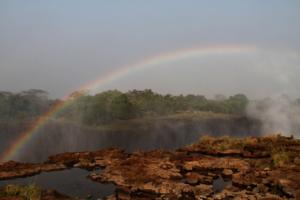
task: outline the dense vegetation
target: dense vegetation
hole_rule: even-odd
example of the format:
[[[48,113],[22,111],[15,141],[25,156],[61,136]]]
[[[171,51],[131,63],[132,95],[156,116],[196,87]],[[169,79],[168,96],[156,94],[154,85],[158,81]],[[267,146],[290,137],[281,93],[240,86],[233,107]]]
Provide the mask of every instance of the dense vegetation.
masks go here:
[[[227,98],[220,96],[215,99],[208,99],[204,96],[200,95],[189,95],[183,96],[163,95],[156,93],[148,89],[141,91],[133,90],[125,93],[115,90],[106,91],[93,95],[89,95],[82,92],[75,92],[71,94],[66,106],[57,116],[62,118],[74,120],[79,120],[86,124],[92,125],[106,123],[116,120],[121,120],[146,116],[165,115],[185,111],[208,111],[222,113],[231,113],[240,114],[244,112],[248,102],[248,98],[242,94],[238,94]],[[48,99],[48,95],[46,91],[33,89],[18,93],[4,92],[0,92],[0,119],[5,120],[29,119],[39,116],[48,110],[57,100]]]
[[[228,97],[222,95],[218,95],[213,99],[209,99],[202,95],[180,95],[176,96],[168,94],[164,95],[156,93],[149,89],[141,91],[135,90],[125,92],[121,92],[117,90],[111,90],[91,95],[84,92],[78,91],[71,94],[64,107],[56,116],[57,117],[69,120],[82,122],[88,125],[95,125],[107,123],[117,120],[122,120],[150,116],[158,116],[172,114],[180,112],[193,111],[205,111],[217,113],[238,114],[245,114],[249,101],[246,95],[240,94]],[[56,103],[62,100],[53,100],[48,98],[48,95],[46,91],[34,89],[18,93],[4,92],[0,92],[0,120],[16,120],[31,119],[41,115],[48,110]],[[267,108],[271,101],[267,99],[265,99],[256,104],[259,110],[263,110]],[[298,98],[294,103],[300,107],[300,102]]]
[[[49,99],[47,91],[32,89],[31,90],[23,91],[18,93],[6,92],[0,92],[0,120],[16,120],[29,119],[40,115],[48,110],[52,105],[54,101]]]
[[[106,123],[115,120],[121,120],[139,117],[171,114],[173,113],[185,111],[207,111],[223,113],[230,113],[239,114],[244,113],[249,99],[245,95],[239,94],[226,98],[211,100],[201,95],[185,95],[187,96],[180,95],[178,96],[158,94],[149,89],[141,91],[133,90],[125,93],[115,90],[99,93],[93,96],[76,93],[72,94],[76,96],[71,104],[63,110],[60,116],[63,116],[67,118],[78,119],[82,120],[86,124],[97,124]]]

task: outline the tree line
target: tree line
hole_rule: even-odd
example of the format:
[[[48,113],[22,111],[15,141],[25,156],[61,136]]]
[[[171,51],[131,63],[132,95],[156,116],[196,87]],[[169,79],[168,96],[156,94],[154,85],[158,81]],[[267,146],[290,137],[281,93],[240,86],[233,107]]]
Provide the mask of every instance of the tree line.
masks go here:
[[[237,94],[232,96],[226,97],[222,95],[218,95],[212,99],[207,98],[202,95],[196,95],[192,94],[186,95],[173,95],[167,94],[165,95],[154,92],[149,89],[145,90],[132,90],[127,92],[123,92],[116,90],[110,90],[91,95],[85,92],[77,91],[71,94],[69,99],[65,101],[65,105],[55,117],[70,120],[88,125],[96,125],[108,123],[117,120],[125,120],[135,118],[150,116],[158,116],[172,114],[180,112],[193,111],[206,111],[218,113],[239,114],[245,114],[249,100],[245,94]],[[51,99],[46,91],[33,89],[17,93],[7,92],[0,92],[0,120],[14,120],[33,119],[48,111],[53,105],[64,100]],[[256,101],[256,108],[262,111],[267,108],[271,101],[267,99]],[[300,109],[300,99],[290,101]]]
[[[242,94],[237,94],[227,98],[221,95],[217,98],[213,99],[208,99],[202,95],[169,95],[171,94],[164,95],[156,93],[149,89],[144,90],[132,90],[125,93],[117,90],[111,90],[95,94],[96,95],[89,95],[78,92],[73,93],[74,98],[70,104],[59,114],[59,117],[76,120],[80,120],[85,124],[91,125],[107,123],[116,120],[124,120],[134,118],[149,116],[158,116],[171,114],[179,112],[190,111],[209,111],[218,113],[243,114],[249,101],[246,95]]]
[[[48,98],[48,94],[46,91],[35,89],[32,89],[16,93],[4,91],[0,91],[0,120],[20,120],[33,118],[38,116],[42,114],[48,110],[53,105],[55,101]]]

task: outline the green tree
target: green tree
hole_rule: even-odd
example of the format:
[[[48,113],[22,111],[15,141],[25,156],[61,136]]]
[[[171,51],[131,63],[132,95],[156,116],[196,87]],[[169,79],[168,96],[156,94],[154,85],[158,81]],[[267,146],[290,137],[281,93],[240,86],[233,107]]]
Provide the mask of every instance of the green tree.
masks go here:
[[[246,95],[242,94],[238,94],[233,96],[232,96],[227,100],[227,104],[229,107],[230,114],[231,113],[236,113],[240,114],[245,113],[246,108],[249,102],[249,101]]]
[[[132,114],[132,105],[129,101],[127,96],[125,95],[127,94],[120,94],[122,95],[115,96],[112,100],[110,104],[110,114],[113,119],[129,119]]]

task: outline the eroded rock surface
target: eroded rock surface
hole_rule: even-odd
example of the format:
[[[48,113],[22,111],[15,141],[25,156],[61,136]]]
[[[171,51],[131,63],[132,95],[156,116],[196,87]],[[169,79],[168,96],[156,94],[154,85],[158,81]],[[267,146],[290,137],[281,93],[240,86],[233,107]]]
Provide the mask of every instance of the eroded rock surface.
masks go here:
[[[97,168],[102,168],[101,172],[91,172],[88,178],[101,183],[114,183],[117,187],[116,191],[107,199],[233,199],[260,199],[264,200],[279,199],[300,199],[300,141],[291,137],[272,136],[268,137],[230,138],[227,137],[217,138],[204,137],[196,143],[173,152],[158,150],[128,154],[118,149],[107,149],[94,152],[85,152],[67,153],[51,156],[45,163],[37,164],[31,164],[11,162],[0,164],[0,179],[6,179],[33,175],[44,171],[61,170],[76,167],[91,170]]]

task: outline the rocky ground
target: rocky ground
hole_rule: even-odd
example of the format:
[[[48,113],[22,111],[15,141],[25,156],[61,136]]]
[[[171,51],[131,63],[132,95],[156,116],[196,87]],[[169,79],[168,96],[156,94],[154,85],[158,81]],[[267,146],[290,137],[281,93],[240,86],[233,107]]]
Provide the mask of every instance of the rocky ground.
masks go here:
[[[10,179],[34,175],[46,171],[64,170],[76,167],[91,170],[99,168],[104,169],[97,173],[92,171],[88,177],[92,180],[103,183],[114,183],[117,187],[114,194],[106,198],[109,199],[185,199],[244,199],[255,200],[300,199],[300,140],[289,137],[277,136],[264,137],[232,138],[226,137],[218,138],[204,137],[196,143],[173,152],[158,150],[147,152],[137,152],[129,154],[117,149],[107,149],[94,152],[87,152],[67,153],[51,156],[45,163],[35,164],[20,163],[12,161],[0,164],[0,180]],[[73,199],[51,191],[41,191],[39,199]],[[0,192],[0,199],[25,199],[17,195],[7,194],[7,188],[3,188]]]

